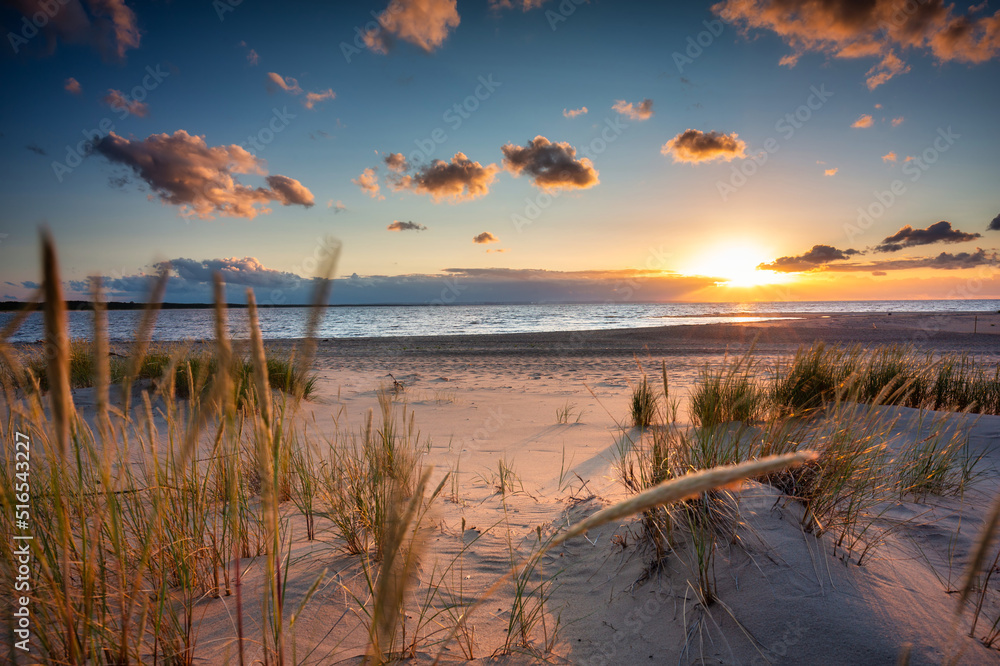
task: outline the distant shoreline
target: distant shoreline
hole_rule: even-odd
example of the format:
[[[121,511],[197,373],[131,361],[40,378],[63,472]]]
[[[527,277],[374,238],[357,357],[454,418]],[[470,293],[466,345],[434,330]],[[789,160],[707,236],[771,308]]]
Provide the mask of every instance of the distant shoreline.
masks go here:
[[[550,306],[577,305],[581,306],[618,305],[731,305],[740,301],[703,302],[699,301],[638,301],[623,303],[609,303],[601,301],[531,302],[511,302],[433,303],[426,302],[414,303],[342,303],[326,304],[327,308],[376,307],[423,307]],[[895,300],[873,299],[864,300],[796,301],[781,301],[785,303],[827,303],[831,304],[852,303],[926,303],[948,301],[956,304],[983,301],[994,301],[1000,303],[1000,299],[985,298],[981,299],[913,299]],[[163,302],[157,306],[163,310],[202,310],[215,308],[215,303],[191,303]],[[147,302],[125,302],[112,301],[104,303],[108,311],[135,311],[147,309],[151,304]],[[69,311],[93,311],[93,301],[69,300],[65,304]],[[32,304],[30,302],[12,301],[1,301],[0,312],[19,311]],[[296,309],[313,307],[312,303],[286,304],[257,303],[259,309],[291,308]],[[664,315],[664,317],[733,316],[748,315],[747,311],[730,313],[679,315]],[[247,309],[247,303],[226,303],[226,309]],[[961,310],[954,313],[993,312],[993,308],[982,310]],[[793,311],[776,312],[772,314],[798,314]],[[772,313],[768,312],[753,312],[753,316]],[[772,303],[776,301],[758,301],[754,303]],[[840,312],[831,311],[831,313],[844,314]]]

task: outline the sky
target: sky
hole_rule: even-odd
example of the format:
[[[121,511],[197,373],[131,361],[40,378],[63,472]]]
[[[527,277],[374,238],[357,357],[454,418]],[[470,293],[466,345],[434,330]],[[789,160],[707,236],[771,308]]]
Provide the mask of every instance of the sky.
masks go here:
[[[57,242],[67,297],[88,298],[92,276],[101,276],[109,300],[144,301],[159,270],[169,274],[166,301],[209,302],[213,273],[222,274],[232,303],[254,290],[259,303],[308,303],[319,277],[335,255],[333,303],[593,302],[847,300],[1000,297],[998,161],[1000,150],[1000,9],[991,1],[972,6],[925,0],[742,0],[686,4],[565,0],[400,0],[372,2],[137,2],[121,0],[0,0],[0,65],[4,92],[0,125],[0,300],[30,299],[40,279],[39,229],[49,229]]]

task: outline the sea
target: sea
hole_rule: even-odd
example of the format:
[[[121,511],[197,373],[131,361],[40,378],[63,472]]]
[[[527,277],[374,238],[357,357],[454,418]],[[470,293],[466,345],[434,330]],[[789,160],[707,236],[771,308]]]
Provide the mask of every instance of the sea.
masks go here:
[[[326,309],[317,333],[318,338],[345,338],[518,333],[632,328],[734,322],[752,322],[810,314],[877,313],[925,312],[939,314],[951,312],[1000,312],[1000,299],[984,300],[840,301],[802,302],[571,304],[406,305],[336,306]],[[208,340],[213,337],[213,309],[165,309],[159,313],[154,335],[156,341]],[[259,316],[263,338],[272,340],[302,338],[305,333],[310,308],[261,308]],[[108,312],[109,337],[114,341],[132,341],[142,316],[142,311],[127,310]],[[14,342],[36,342],[44,338],[42,313],[34,312],[8,340]],[[93,326],[92,312],[72,311],[69,315],[70,336],[74,338],[90,338]],[[231,309],[229,313],[231,335],[237,339],[249,337],[246,309]],[[0,331],[16,316],[14,312],[0,312]]]

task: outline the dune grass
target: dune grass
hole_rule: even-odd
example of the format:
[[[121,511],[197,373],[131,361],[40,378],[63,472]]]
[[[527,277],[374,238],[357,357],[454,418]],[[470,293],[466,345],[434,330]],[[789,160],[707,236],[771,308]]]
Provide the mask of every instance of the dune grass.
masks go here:
[[[167,381],[166,373],[171,372],[173,385],[178,398],[189,398],[192,392],[207,389],[210,378],[217,374],[219,361],[216,354],[203,352],[187,352],[163,346],[151,349],[143,356],[131,380],[142,379],[157,383]],[[291,394],[300,394],[307,399],[314,393],[317,377],[298,368],[293,355],[265,352],[270,387]],[[93,345],[88,340],[76,339],[69,343],[69,379],[71,388],[85,388],[94,386],[98,366]],[[21,361],[28,375],[21,383],[28,388],[36,385],[42,392],[49,389],[44,352],[27,353]],[[231,369],[236,400],[241,404],[247,401],[254,366],[250,358],[235,358]],[[107,363],[108,379],[112,384],[122,384],[129,372],[130,359],[119,355],[109,355]]]
[[[885,404],[944,411],[990,414],[1000,414],[1000,364],[982,362],[966,354],[935,355],[919,352],[911,346],[892,345],[866,349],[858,346],[845,348],[817,343],[810,348],[801,349],[790,362],[780,364],[768,383],[771,407],[783,415],[802,415],[838,399],[869,404]]]
[[[688,398],[692,426],[679,426],[666,409],[657,409],[646,430],[634,440],[624,433],[619,445],[618,472],[623,485],[634,494],[697,470],[744,463],[772,455],[787,455],[807,447],[817,453],[807,464],[756,479],[780,490],[798,509],[803,528],[817,537],[828,535],[832,552],[861,567],[899,524],[881,520],[887,510],[901,501],[926,501],[930,496],[961,495],[976,477],[981,455],[972,455],[962,427],[945,428],[943,418],[920,411],[919,440],[912,446],[893,449],[891,444],[898,439],[896,418],[884,416],[874,405],[901,404],[928,408],[964,406],[966,412],[990,407],[989,370],[965,357],[934,359],[901,347],[868,350],[831,348],[818,344],[796,356],[769,376],[756,365],[751,352],[702,370]],[[654,566],[673,553],[690,572],[690,580],[705,605],[713,602],[714,555],[719,543],[732,543],[740,518],[736,498],[726,490],[714,490],[672,505],[654,507],[643,514],[644,541],[653,545]],[[630,417],[634,419],[634,397]]]

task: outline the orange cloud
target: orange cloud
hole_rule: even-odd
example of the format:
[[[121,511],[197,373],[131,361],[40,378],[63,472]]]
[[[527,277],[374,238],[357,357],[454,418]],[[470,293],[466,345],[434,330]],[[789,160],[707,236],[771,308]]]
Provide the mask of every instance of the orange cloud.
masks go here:
[[[59,0],[55,3],[48,0],[17,0],[5,4],[13,7],[29,20],[34,22],[36,16],[40,15],[46,19],[41,30],[48,35],[53,43],[58,39],[69,43],[94,45],[105,57],[122,60],[127,50],[138,48],[141,40],[134,12],[121,0]],[[16,54],[27,40],[11,32],[7,35]]]
[[[562,189],[586,189],[599,184],[599,173],[588,158],[576,158],[576,149],[566,142],[553,143],[540,134],[523,147],[508,143],[502,147],[504,168],[517,177],[526,172],[530,177],[534,186],[547,191]]]
[[[272,85],[289,93],[296,95],[300,94],[303,92],[296,79],[291,77],[284,77],[274,72],[269,72],[267,76]]]
[[[471,160],[464,154],[458,151],[450,162],[435,160],[411,174],[404,175],[400,170],[391,176],[390,185],[395,190],[409,190],[419,194],[429,194],[435,202],[446,199],[456,202],[471,200],[486,195],[500,169],[494,164],[484,166],[477,162]],[[394,157],[391,153],[388,159]]]
[[[942,0],[922,0],[918,2],[900,2],[896,0],[871,0],[865,3],[853,0],[725,0],[714,5],[711,9],[723,19],[746,28],[773,31],[791,47],[792,52],[781,59],[781,64],[794,65],[802,54],[810,52],[826,53],[838,58],[876,57],[880,61],[866,73],[866,82],[870,90],[910,70],[894,52],[910,49],[927,50],[940,61],[980,63],[993,59],[1000,51],[1000,11],[987,15],[980,15],[986,4],[970,7],[965,14],[955,12],[955,5]]]
[[[891,50],[883,56],[881,61],[868,70],[866,74],[866,84],[869,90],[873,90],[898,75],[908,73],[911,68],[907,65]],[[876,105],[879,109],[882,105]]]
[[[402,153],[390,153],[384,157],[384,161],[387,167],[392,171],[398,173],[402,173],[408,171],[410,167],[405,157]]]
[[[672,156],[674,162],[691,163],[707,162],[719,159],[729,161],[746,157],[746,143],[738,137],[737,133],[726,134],[715,131],[705,132],[694,129],[689,129],[679,134],[661,147],[661,154]]]
[[[833,168],[829,169],[826,169],[824,172],[826,176],[832,176],[836,175],[839,170],[839,168]]]
[[[905,118],[901,116],[892,119],[891,124],[894,128],[900,125],[904,122]]]
[[[268,176],[263,161],[237,145],[208,147],[203,137],[188,134],[185,130],[177,130],[173,135],[163,134],[151,135],[144,140],[126,139],[112,132],[94,144],[95,151],[113,163],[127,167],[147,184],[163,203],[181,206],[181,215],[211,219],[213,213],[233,217],[254,218],[257,214],[271,212],[267,207],[257,208],[273,201],[286,205],[313,206],[313,194],[297,180],[281,175]],[[233,174],[255,174],[264,176],[269,187],[248,187],[236,181]]]
[[[128,114],[134,115],[138,117],[147,117],[149,110],[147,104],[135,100],[131,100],[120,91],[113,89],[109,89],[107,94],[101,101],[116,111],[123,111]]]
[[[897,156],[895,152],[891,151],[882,157],[883,162],[897,162]]]
[[[366,168],[359,176],[350,182],[358,186],[361,190],[372,198],[384,198],[379,196],[380,187],[376,173],[374,168]]]
[[[570,110],[564,109],[562,113],[564,117],[569,118],[574,118],[580,115],[588,113],[588,107],[584,106],[578,109],[572,109]]]
[[[451,30],[459,25],[460,19],[456,6],[456,0],[393,0],[379,18],[380,27],[367,32],[364,36],[365,44],[375,53],[387,54],[395,38],[410,42],[427,52],[432,52],[442,45]]]
[[[852,128],[869,128],[874,125],[874,121],[873,117],[869,114],[862,114],[858,119],[854,121],[851,125]]]
[[[612,109],[625,116],[633,120],[639,121],[649,119],[653,114],[653,101],[650,99],[643,99],[639,104],[627,103],[623,100],[617,100],[612,107]]]
[[[307,92],[302,104],[308,109],[313,109],[316,104],[324,100],[332,100],[336,98],[336,93],[330,89],[318,92]]]
[[[64,90],[72,94],[77,95],[82,94],[82,86],[74,77],[70,77],[65,80],[64,85]]]
[[[477,244],[485,244],[499,242],[500,239],[493,234],[487,231],[485,231],[473,237],[473,242]]]

